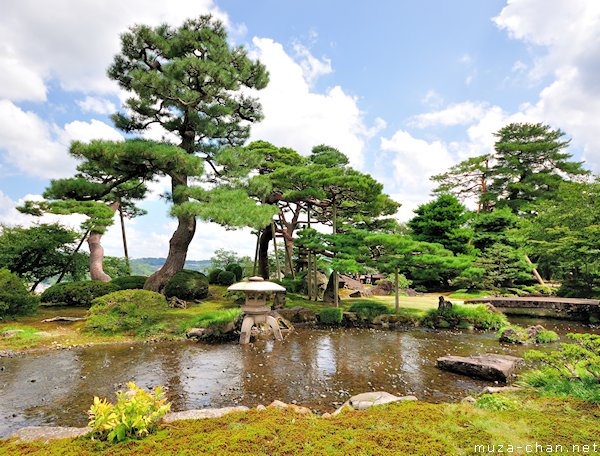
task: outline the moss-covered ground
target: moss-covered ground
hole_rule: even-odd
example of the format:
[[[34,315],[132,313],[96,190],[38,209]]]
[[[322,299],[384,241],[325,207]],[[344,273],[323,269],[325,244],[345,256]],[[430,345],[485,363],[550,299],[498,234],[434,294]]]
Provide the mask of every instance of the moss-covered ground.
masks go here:
[[[304,416],[285,410],[252,411],[227,415],[221,418],[178,422],[161,426],[159,432],[139,441],[130,441],[112,445],[83,438],[62,440],[49,443],[0,443],[0,455],[88,455],[95,454],[118,455],[146,455],[150,454],[171,455],[202,454],[225,455],[436,455],[489,454],[487,449],[495,445],[506,453],[509,444],[515,448],[514,454],[526,454],[526,445],[552,445],[555,451],[562,444],[563,453],[573,453],[573,445],[600,445],[598,430],[600,422],[600,408],[579,401],[534,398],[528,393],[520,393],[511,398],[521,404],[514,410],[493,411],[480,409],[470,404],[432,404],[421,402],[407,402],[378,407],[364,411],[344,412],[336,417],[326,419],[316,416]],[[485,451],[477,451],[476,445],[484,445]]]

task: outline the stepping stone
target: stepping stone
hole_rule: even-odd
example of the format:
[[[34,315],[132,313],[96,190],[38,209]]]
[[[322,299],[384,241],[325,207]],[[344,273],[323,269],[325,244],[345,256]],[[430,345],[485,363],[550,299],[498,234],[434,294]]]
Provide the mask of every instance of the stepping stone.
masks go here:
[[[468,376],[494,381],[508,382],[512,377],[518,366],[523,362],[522,358],[505,355],[488,354],[468,357],[454,356],[447,356],[438,358],[436,364],[438,368],[449,371]]]

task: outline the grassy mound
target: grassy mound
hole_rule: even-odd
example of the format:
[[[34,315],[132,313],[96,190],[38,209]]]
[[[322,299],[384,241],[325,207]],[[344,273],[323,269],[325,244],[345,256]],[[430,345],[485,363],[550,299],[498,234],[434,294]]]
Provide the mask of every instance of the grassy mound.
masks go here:
[[[454,305],[450,310],[441,310],[435,309],[428,312],[422,323],[424,326],[428,326],[434,328],[465,328],[472,327],[476,329],[487,330],[497,330],[510,324],[505,315],[497,311],[492,307],[484,305]]]

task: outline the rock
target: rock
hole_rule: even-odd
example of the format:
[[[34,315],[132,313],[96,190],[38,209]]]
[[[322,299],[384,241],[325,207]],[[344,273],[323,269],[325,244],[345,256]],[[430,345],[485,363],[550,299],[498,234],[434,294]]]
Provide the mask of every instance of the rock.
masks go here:
[[[22,442],[42,441],[47,442],[51,440],[69,438],[73,438],[85,435],[91,431],[91,428],[63,427],[37,426],[31,426],[20,429],[10,437],[18,439],[16,440]]]
[[[394,290],[394,285],[392,281],[386,280],[380,280],[377,284],[369,289],[371,295],[376,296],[386,296],[391,294]]]
[[[309,415],[307,414],[312,414],[312,412],[309,408],[292,404],[287,404],[283,402],[278,400],[274,400],[267,408],[288,409],[290,409],[297,413],[304,414]]]
[[[356,290],[351,293],[350,293],[349,297],[354,298],[358,298],[363,297],[365,296],[364,291],[360,290]]]
[[[332,415],[332,416],[336,416],[343,412],[348,411],[354,411],[354,410],[351,406],[346,403],[345,404],[339,407]]]
[[[482,390],[481,394],[492,394],[501,393],[507,391],[517,391],[521,389],[520,387],[512,386],[501,387],[497,387],[487,386]]]
[[[480,378],[488,380],[506,382],[510,380],[514,373],[517,367],[524,359],[506,355],[487,354],[469,357],[453,356],[449,356],[438,358],[436,364],[438,368],[468,376]]]
[[[438,303],[438,310],[441,311],[448,311],[452,309],[452,302],[448,301],[445,300],[444,296],[439,296]]]
[[[57,322],[71,322],[82,321],[87,320],[87,317],[74,317],[62,316],[58,316],[56,317],[42,320],[42,323]]]
[[[344,284],[344,288],[354,290],[360,291],[364,289],[365,288],[363,284],[358,280],[352,278],[352,277],[345,275],[340,275],[340,279]]]
[[[267,409],[263,404],[260,404],[256,406],[256,410],[261,411],[263,411]]]
[[[273,307],[275,310],[282,309],[285,307],[286,297],[286,291],[279,291],[273,293]]]
[[[389,314],[384,314],[373,317],[372,324],[377,325],[379,325],[388,326],[390,321],[389,316]]]
[[[24,332],[24,330],[18,329],[14,329],[12,330],[6,330],[1,333],[0,334],[1,335],[4,337],[12,337],[16,335]]]
[[[332,417],[332,415],[330,413],[326,412],[321,415],[321,418],[328,419]]]
[[[207,330],[205,329],[207,328],[191,328],[187,331],[186,336],[188,338],[202,338],[205,334]]]
[[[316,313],[310,309],[299,306],[292,308],[279,309],[277,312],[284,318],[289,321],[293,323],[315,323],[317,319]]]
[[[476,399],[471,396],[467,396],[460,401],[463,403],[467,403],[474,404],[476,401]]]
[[[175,412],[169,413],[162,418],[163,422],[170,423],[175,421],[196,419],[217,418],[230,413],[246,411],[250,409],[245,406],[234,406],[236,407],[213,408]]]
[[[509,327],[501,331],[501,335],[499,339],[499,342],[519,344],[525,344],[526,340],[512,327]]]
[[[414,396],[407,396],[399,397],[383,391],[376,392],[369,392],[363,393],[353,396],[340,407],[348,406],[355,410],[363,410],[375,406],[395,402],[411,400],[419,400]]]
[[[168,304],[170,308],[183,308],[183,309],[187,308],[187,303],[186,301],[181,299],[174,296],[169,298],[168,299]]]
[[[531,326],[527,327],[526,332],[529,338],[532,339],[536,339],[539,333],[546,330],[545,329],[544,327],[540,325],[534,325],[536,326]]]
[[[357,323],[358,321],[358,317],[356,313],[354,312],[343,312],[343,322],[346,323],[350,324]]]

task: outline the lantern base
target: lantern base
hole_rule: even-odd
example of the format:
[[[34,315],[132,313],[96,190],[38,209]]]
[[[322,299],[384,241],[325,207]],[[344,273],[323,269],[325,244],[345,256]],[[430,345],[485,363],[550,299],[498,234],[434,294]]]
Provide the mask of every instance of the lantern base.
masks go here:
[[[247,344],[250,342],[251,330],[253,326],[263,323],[267,323],[270,327],[274,335],[277,340],[283,340],[283,339],[279,325],[276,319],[272,316],[263,314],[259,315],[246,314],[242,323],[242,324],[239,342],[241,344]]]

